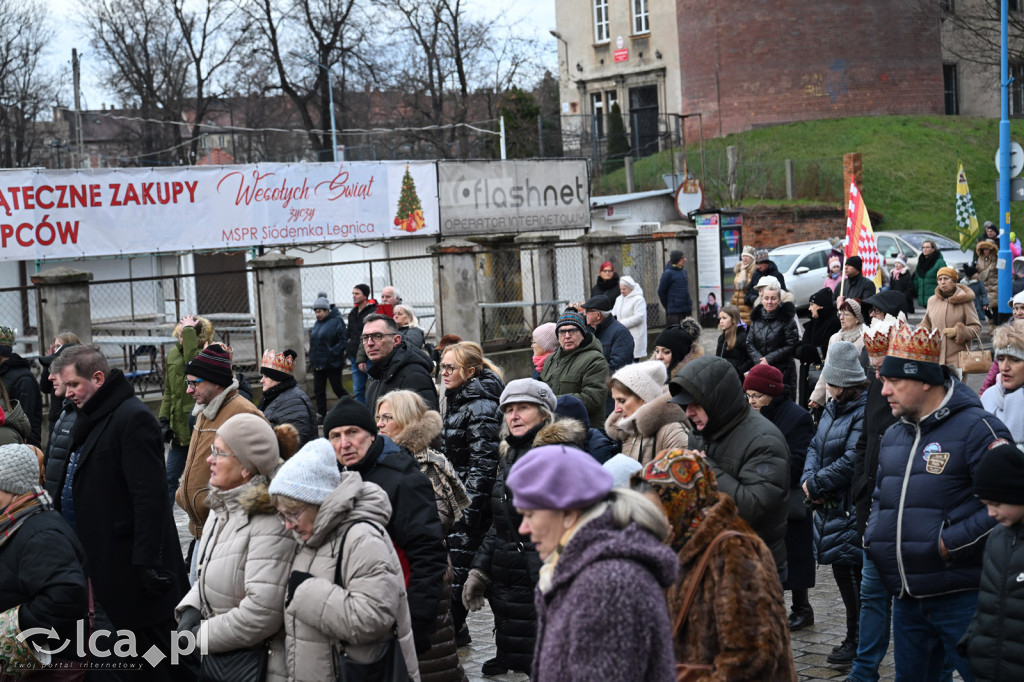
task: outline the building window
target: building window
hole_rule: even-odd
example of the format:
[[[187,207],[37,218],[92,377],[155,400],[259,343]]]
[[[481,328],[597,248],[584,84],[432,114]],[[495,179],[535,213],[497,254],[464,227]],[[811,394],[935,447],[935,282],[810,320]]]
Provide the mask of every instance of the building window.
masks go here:
[[[1009,116],[1018,117],[1024,116],[1024,62],[1011,62],[1009,66],[1011,81],[1009,85]]]
[[[597,138],[602,140],[605,136],[603,94],[599,92],[591,94],[594,133]]]
[[[957,64],[943,64],[945,113],[948,115],[955,115],[959,114],[959,101]]]
[[[650,32],[649,14],[648,5],[648,0],[633,0],[633,34],[644,34]]]
[[[595,41],[599,43],[609,42],[610,38],[610,31],[608,9],[608,0],[594,0]]]
[[[617,103],[617,90],[612,90],[605,93],[608,113],[610,113],[613,105]]]
[[[1008,12],[1018,12],[1022,11],[1021,8],[1021,0],[1008,0]]]
[[[940,10],[945,13],[951,14],[955,14],[955,0],[939,0]]]

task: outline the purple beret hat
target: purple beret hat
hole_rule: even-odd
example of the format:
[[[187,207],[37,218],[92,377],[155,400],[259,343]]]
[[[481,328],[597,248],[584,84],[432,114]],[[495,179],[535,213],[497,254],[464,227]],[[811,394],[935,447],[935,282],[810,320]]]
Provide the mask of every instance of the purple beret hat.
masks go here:
[[[558,510],[585,509],[604,499],[612,489],[614,481],[612,474],[588,454],[578,449],[562,445],[549,445],[532,449],[512,466],[506,483],[513,493],[513,503],[516,508],[530,510],[541,509]]]

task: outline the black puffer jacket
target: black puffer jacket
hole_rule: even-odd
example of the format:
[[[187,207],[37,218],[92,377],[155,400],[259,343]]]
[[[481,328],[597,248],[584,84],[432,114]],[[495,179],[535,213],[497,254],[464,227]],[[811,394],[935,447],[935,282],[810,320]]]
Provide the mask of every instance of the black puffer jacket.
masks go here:
[[[713,467],[720,489],[735,500],[741,518],[748,522],[771,550],[780,574],[786,566],[785,534],[787,529],[790,455],[786,441],[777,427],[750,407],[735,371],[725,359],[704,355],[686,364],[668,386],[674,396],[682,389],[689,393],[707,414],[708,421],[700,431],[690,422],[689,448],[705,452]]]
[[[433,365],[424,352],[409,348],[401,341],[388,356],[373,364],[368,371],[369,378],[366,388],[366,404],[371,410],[375,410],[376,400],[394,390],[411,390],[420,395],[426,403],[428,409],[438,411],[438,401],[437,392],[431,376]]]
[[[50,435],[44,460],[45,470],[45,488],[53,499],[58,499],[64,483],[64,476],[66,472],[67,458],[74,444],[82,441],[81,433],[76,432],[78,413],[72,401],[65,399],[63,403],[63,409]],[[77,429],[82,430],[85,425],[84,421]]]
[[[800,337],[795,308],[791,302],[782,302],[773,313],[768,313],[760,303],[751,313],[751,322],[746,341],[748,353],[753,363],[757,364],[762,358],[766,358],[768,363],[782,372],[786,386],[795,387],[795,367],[793,362],[796,348],[800,341]]]
[[[295,427],[299,434],[300,444],[304,444],[318,437],[316,411],[309,398],[298,385],[293,376],[264,392],[259,407],[267,421],[273,426],[287,423]]]
[[[1019,616],[1024,610],[1024,584],[1018,576],[1024,575],[1024,527],[1019,523],[1009,528],[997,526],[989,537],[984,556],[977,610],[961,643],[965,648],[978,682],[1024,680],[1024,621]],[[1006,617],[1015,613],[1017,617]]]
[[[802,477],[811,500],[825,499],[826,504],[816,507],[814,515],[817,534],[817,555],[819,563],[829,565],[860,566],[863,562],[861,544],[858,539],[851,490],[857,445],[864,427],[866,394],[862,394],[857,400],[842,404],[831,400],[826,406],[808,450]]]
[[[77,621],[85,618],[88,606],[88,590],[83,565],[85,554],[77,537],[58,512],[48,509],[31,515],[0,548],[0,612],[19,606],[18,618],[21,631],[37,628],[48,630],[54,627],[60,639],[77,641],[75,631]],[[73,646],[63,656],[73,652]]]
[[[449,552],[455,571],[454,585],[460,586],[464,583],[474,556],[491,523],[490,495],[498,465],[498,436],[502,419],[498,406],[500,391],[495,394],[493,381],[484,382],[474,376],[458,388],[446,391],[446,408],[442,433],[444,453],[452,464],[464,485],[471,504],[463,512],[463,516],[453,527],[448,537]]]
[[[887,429],[898,420],[892,413],[886,397],[881,394],[882,382],[876,378],[874,372],[870,372],[871,382],[867,392],[865,411],[865,426],[857,443],[857,452],[851,489],[856,515],[856,530],[859,541],[863,538],[866,528],[877,477],[879,454],[882,438]]]
[[[735,345],[731,350],[726,347],[726,338],[723,332],[719,337],[717,343],[716,355],[729,361],[733,366],[742,380],[747,371],[752,368],[754,363],[751,359],[746,346],[746,341],[748,330],[745,325],[737,328],[736,332]]]
[[[13,352],[8,361],[0,365],[0,379],[3,383],[11,400],[17,400],[28,417],[31,425],[31,433],[28,441],[30,445],[41,446],[42,403],[39,385],[31,370],[31,361],[25,359]]]
[[[513,463],[534,447],[551,444],[567,444],[575,447],[581,435],[582,425],[575,420],[564,420],[539,426],[521,437],[507,436],[501,444],[498,473],[491,494],[493,523],[476,554],[472,567],[481,570],[492,579],[487,592],[495,622],[495,635],[498,655],[510,669],[530,673],[536,633],[536,615],[534,603],[534,591],[542,561],[529,537],[518,533],[522,518],[513,505],[511,496],[504,485]]]

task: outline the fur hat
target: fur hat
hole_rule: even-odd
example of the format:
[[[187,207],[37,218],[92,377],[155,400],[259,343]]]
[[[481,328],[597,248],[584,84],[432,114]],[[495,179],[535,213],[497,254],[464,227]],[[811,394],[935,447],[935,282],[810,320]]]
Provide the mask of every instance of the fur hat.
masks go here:
[[[868,380],[859,359],[860,352],[853,343],[841,340],[835,342],[829,347],[821,376],[825,383],[837,387],[847,387],[859,385]]]
[[[234,456],[250,474],[269,475],[281,464],[277,437],[272,426],[261,416],[249,413],[235,415],[226,420],[217,430],[217,434],[224,442]]]
[[[211,344],[202,350],[186,365],[185,374],[195,376],[225,388],[231,385],[234,378],[231,367],[231,357],[230,350],[221,344]]]
[[[583,315],[574,309],[570,308],[564,311],[556,323],[556,333],[563,327],[569,326],[577,328],[584,336],[589,330]]]
[[[692,536],[709,510],[719,499],[717,481],[710,462],[700,452],[684,449],[676,449],[665,453],[647,464],[639,476],[656,490],[674,532],[670,545],[678,552]]]
[[[327,296],[327,292],[319,292],[312,306],[313,310],[330,310],[330,303]]]
[[[543,349],[547,351],[552,352],[558,349],[558,342],[556,332],[556,325],[552,321],[539,326],[533,331],[532,340]]]
[[[0,490],[14,495],[21,496],[31,491],[40,484],[40,466],[38,456],[25,444],[7,444],[0,447]]]
[[[959,281],[959,275],[957,271],[952,267],[946,266],[938,270],[936,277],[947,276],[953,279],[954,283]]]
[[[309,442],[281,466],[269,485],[269,494],[280,495],[309,504],[319,506],[340,483],[342,474],[339,470],[334,449],[326,439],[320,438]],[[353,473],[345,475],[359,475]]]
[[[667,370],[663,362],[656,360],[625,365],[615,372],[612,379],[620,382],[634,394],[646,403],[652,402],[661,396],[664,392],[667,379]]]
[[[986,240],[982,240],[977,243],[976,248],[976,252],[980,254],[983,249],[990,249],[995,252],[998,251],[998,247],[992,241]]]
[[[556,397],[549,387],[543,382],[528,378],[512,380],[505,387],[500,397],[499,409],[503,411],[506,405],[514,403],[532,403],[541,405],[554,412],[557,405]]]
[[[742,248],[742,255],[747,255],[754,259],[756,251],[752,245],[748,245]]]
[[[368,407],[346,395],[341,397],[324,418],[323,425],[323,432],[326,436],[335,428],[346,426],[356,426],[376,436],[378,432],[377,425]]]
[[[784,389],[784,380],[781,371],[770,365],[755,364],[747,374],[743,383],[743,391],[748,390],[775,398],[780,396]]]
[[[1013,444],[1004,441],[990,449],[983,456],[974,473],[973,489],[976,496],[986,501],[1018,505],[1024,505],[1024,453]]]
[[[614,482],[612,474],[588,454],[576,448],[563,445],[547,445],[532,449],[512,465],[506,484],[513,494],[513,505],[517,508],[531,510],[545,509],[557,510],[586,509],[605,498],[612,489]]]

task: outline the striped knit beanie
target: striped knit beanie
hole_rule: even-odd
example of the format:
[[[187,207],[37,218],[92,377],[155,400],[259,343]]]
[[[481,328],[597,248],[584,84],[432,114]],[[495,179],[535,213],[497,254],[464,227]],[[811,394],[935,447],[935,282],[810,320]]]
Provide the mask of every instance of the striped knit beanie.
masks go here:
[[[231,365],[231,357],[227,348],[220,344],[211,344],[200,352],[197,356],[186,365],[185,375],[192,375],[224,387],[230,386],[233,380]]]

